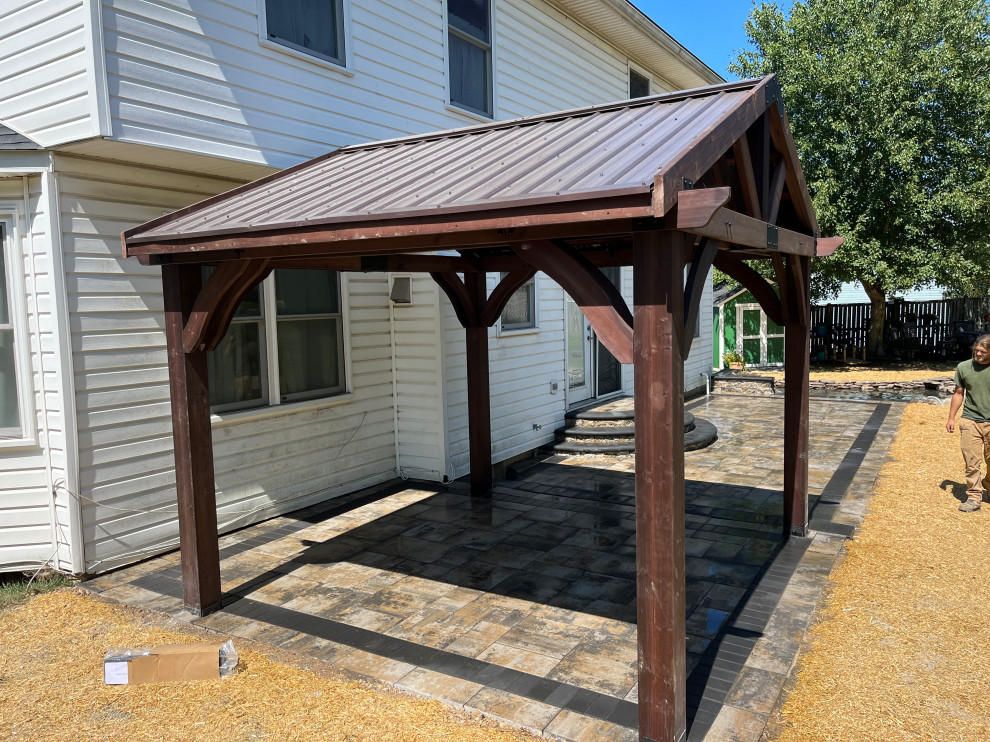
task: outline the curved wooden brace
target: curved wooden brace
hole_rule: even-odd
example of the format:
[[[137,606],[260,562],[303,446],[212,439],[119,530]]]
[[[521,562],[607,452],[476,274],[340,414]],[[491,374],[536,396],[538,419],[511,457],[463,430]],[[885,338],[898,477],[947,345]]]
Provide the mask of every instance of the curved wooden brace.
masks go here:
[[[694,337],[694,327],[697,321],[702,297],[707,277],[718,250],[718,242],[704,237],[695,251],[685,286],[684,297],[684,347],[683,358],[687,360]]]
[[[258,285],[271,271],[269,258],[238,261],[226,261],[220,264],[210,276],[198,294],[182,333],[183,352],[188,353],[213,350],[218,346],[225,334],[240,302],[248,292]]]
[[[431,276],[449,298],[458,319],[464,328],[478,326],[478,310],[464,283],[456,273],[448,272],[430,272]]]
[[[741,261],[733,259],[724,253],[719,252],[713,262],[716,267],[737,281],[752,293],[769,318],[779,325],[783,326],[785,322],[780,300],[776,292],[770,284],[754,270]]]
[[[535,275],[537,269],[531,268],[510,271],[499,283],[492,292],[480,314],[480,325],[487,327],[493,326],[500,316],[506,305],[515,292]]]
[[[572,247],[548,242],[514,244],[513,249],[522,259],[548,275],[562,287],[582,310],[602,343],[621,364],[633,364],[633,318],[624,298],[599,269]]]

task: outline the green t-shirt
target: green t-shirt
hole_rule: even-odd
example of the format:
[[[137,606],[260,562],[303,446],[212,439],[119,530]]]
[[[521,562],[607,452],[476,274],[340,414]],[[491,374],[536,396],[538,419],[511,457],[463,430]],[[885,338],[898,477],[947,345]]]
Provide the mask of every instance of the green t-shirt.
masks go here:
[[[990,422],[990,364],[986,365],[977,364],[971,359],[958,364],[955,375],[955,386],[966,389],[966,395],[963,407],[962,418],[978,422]]]

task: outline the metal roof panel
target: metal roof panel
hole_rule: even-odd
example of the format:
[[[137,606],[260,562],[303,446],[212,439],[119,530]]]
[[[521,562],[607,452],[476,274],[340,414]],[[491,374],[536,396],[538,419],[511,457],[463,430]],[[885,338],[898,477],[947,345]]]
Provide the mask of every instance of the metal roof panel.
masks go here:
[[[224,232],[239,233],[350,221],[357,217],[390,218],[527,203],[651,191],[654,176],[731,112],[746,104],[759,80],[710,87],[498,123],[344,148],[124,233],[132,243],[192,238]]]

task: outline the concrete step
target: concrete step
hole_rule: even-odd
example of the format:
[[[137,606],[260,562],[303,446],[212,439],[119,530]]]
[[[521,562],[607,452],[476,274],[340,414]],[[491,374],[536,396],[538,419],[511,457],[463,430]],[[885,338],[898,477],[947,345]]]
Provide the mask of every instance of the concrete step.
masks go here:
[[[569,419],[569,424],[555,431],[555,442],[546,449],[555,453],[578,454],[626,454],[635,452],[635,426],[621,423],[631,421],[624,417],[580,418],[574,416]],[[707,446],[717,440],[717,429],[708,421],[696,418],[692,413],[684,411],[684,428],[685,450],[696,450]]]

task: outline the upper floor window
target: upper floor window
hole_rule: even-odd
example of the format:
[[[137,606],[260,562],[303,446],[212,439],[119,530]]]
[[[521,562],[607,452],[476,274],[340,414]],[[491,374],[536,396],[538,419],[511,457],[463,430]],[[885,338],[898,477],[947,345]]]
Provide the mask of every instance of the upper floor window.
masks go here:
[[[536,327],[536,280],[535,276],[518,288],[508,301],[500,316],[501,330],[507,331],[527,329]],[[500,273],[500,280],[505,278],[506,273]]]
[[[650,79],[644,75],[631,68],[629,70],[629,95],[630,99],[649,96],[650,94]]]
[[[277,270],[242,301],[222,342],[208,357],[211,408],[215,413],[334,395],[344,391],[343,335],[339,273],[332,271],[304,270]]]
[[[448,0],[448,43],[450,104],[489,117],[493,116],[493,87],[491,13],[490,0]]]
[[[267,39],[290,48],[308,53],[341,65],[345,65],[345,50],[343,0],[265,0],[265,18]]]

